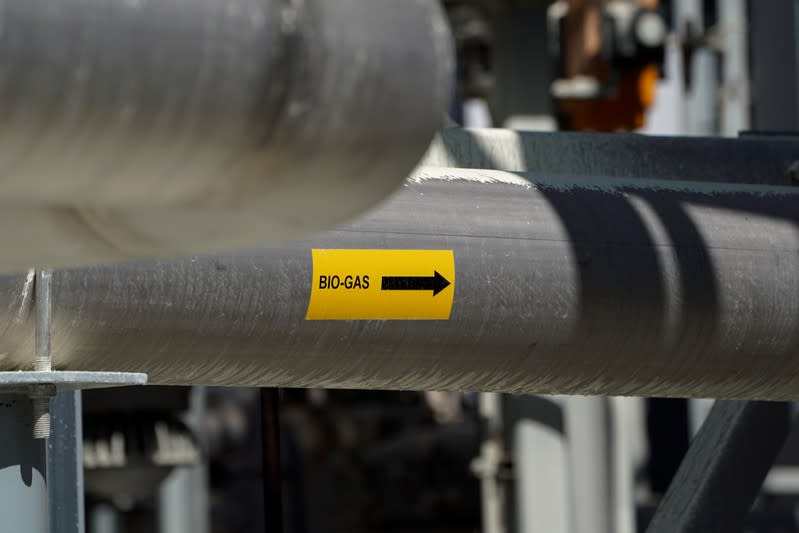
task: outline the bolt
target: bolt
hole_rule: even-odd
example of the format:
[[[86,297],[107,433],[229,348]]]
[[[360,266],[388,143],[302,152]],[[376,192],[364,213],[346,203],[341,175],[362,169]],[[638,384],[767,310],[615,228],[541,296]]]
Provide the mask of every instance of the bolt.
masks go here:
[[[39,384],[30,386],[28,395],[31,399],[32,404],[33,424],[33,439],[47,439],[50,435],[50,400],[55,394],[56,390],[54,385],[50,384]]]
[[[34,288],[35,294],[36,316],[34,371],[41,372],[50,372],[52,368],[50,333],[52,310],[51,290],[52,284],[52,271],[46,270],[39,270],[36,274]],[[33,439],[47,439],[50,435],[50,398],[55,395],[55,385],[43,383],[31,386],[29,392],[32,403],[33,419]]]
[[[50,437],[50,417],[49,406],[50,398],[32,398],[33,420],[33,439],[45,439]]]
[[[35,339],[35,349],[34,370],[50,372],[51,368],[51,354],[50,331],[52,312],[52,301],[51,297],[52,277],[52,272],[47,270],[39,270],[36,275],[35,286],[36,322]]]

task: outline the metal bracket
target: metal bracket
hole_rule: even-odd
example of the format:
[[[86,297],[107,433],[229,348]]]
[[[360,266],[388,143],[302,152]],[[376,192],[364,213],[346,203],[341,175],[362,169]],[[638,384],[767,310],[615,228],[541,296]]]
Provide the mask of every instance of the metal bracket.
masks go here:
[[[52,392],[51,396],[58,392],[109,387],[143,385],[147,383],[147,374],[143,373],[115,372],[63,371],[19,371],[17,372],[0,372],[0,394],[22,394],[31,395],[37,388],[49,386]]]
[[[694,440],[660,504],[648,528],[646,533],[681,533],[741,531],[745,529],[745,519],[769,470],[783,445],[791,426],[790,404],[781,402],[737,401],[717,401]]]
[[[3,516],[17,517],[12,529],[36,532],[83,533],[85,529],[84,504],[81,398],[78,389],[146,384],[148,375],[142,373],[75,371],[59,371],[52,368],[51,348],[52,322],[52,272],[47,270],[29,270],[25,290],[32,288],[35,317],[35,357],[24,371],[0,372],[0,395],[5,399],[0,404],[0,424],[4,430],[0,454],[3,466],[0,470],[0,491],[4,496],[0,511]],[[26,311],[31,301],[31,292],[25,291]],[[51,432],[51,409],[53,416]]]
[[[53,371],[51,353],[52,291],[52,270],[31,270],[29,275],[34,277],[35,307],[36,319],[34,371],[0,372],[0,393],[23,394],[31,398],[33,409],[33,437],[41,439],[50,437],[50,400],[57,392],[95,388],[147,384],[147,375],[143,373],[75,371]]]

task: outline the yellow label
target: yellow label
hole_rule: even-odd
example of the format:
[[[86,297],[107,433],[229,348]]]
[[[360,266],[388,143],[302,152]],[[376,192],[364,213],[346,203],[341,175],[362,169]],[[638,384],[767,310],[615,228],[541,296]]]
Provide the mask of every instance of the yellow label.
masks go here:
[[[449,320],[452,306],[455,286],[455,267],[453,250],[341,250],[313,249],[312,253],[313,269],[311,293],[306,315],[306,320]]]

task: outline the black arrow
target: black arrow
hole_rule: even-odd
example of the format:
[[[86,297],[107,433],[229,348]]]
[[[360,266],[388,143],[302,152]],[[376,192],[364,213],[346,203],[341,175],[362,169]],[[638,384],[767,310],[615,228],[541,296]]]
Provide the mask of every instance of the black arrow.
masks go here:
[[[450,285],[449,281],[435,270],[433,276],[382,276],[381,290],[391,290],[412,291],[433,290],[433,297]]]

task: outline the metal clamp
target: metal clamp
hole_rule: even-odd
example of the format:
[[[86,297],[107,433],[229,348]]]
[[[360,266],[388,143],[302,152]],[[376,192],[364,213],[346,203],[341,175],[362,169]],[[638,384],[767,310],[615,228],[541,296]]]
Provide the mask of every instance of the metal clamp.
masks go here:
[[[52,270],[37,270],[34,275],[35,305],[36,315],[34,371],[0,372],[0,392],[26,395],[32,400],[33,416],[33,437],[37,439],[49,438],[50,433],[50,399],[58,392],[71,390],[147,384],[147,373],[115,372],[63,371],[53,371],[51,353],[52,289]]]

